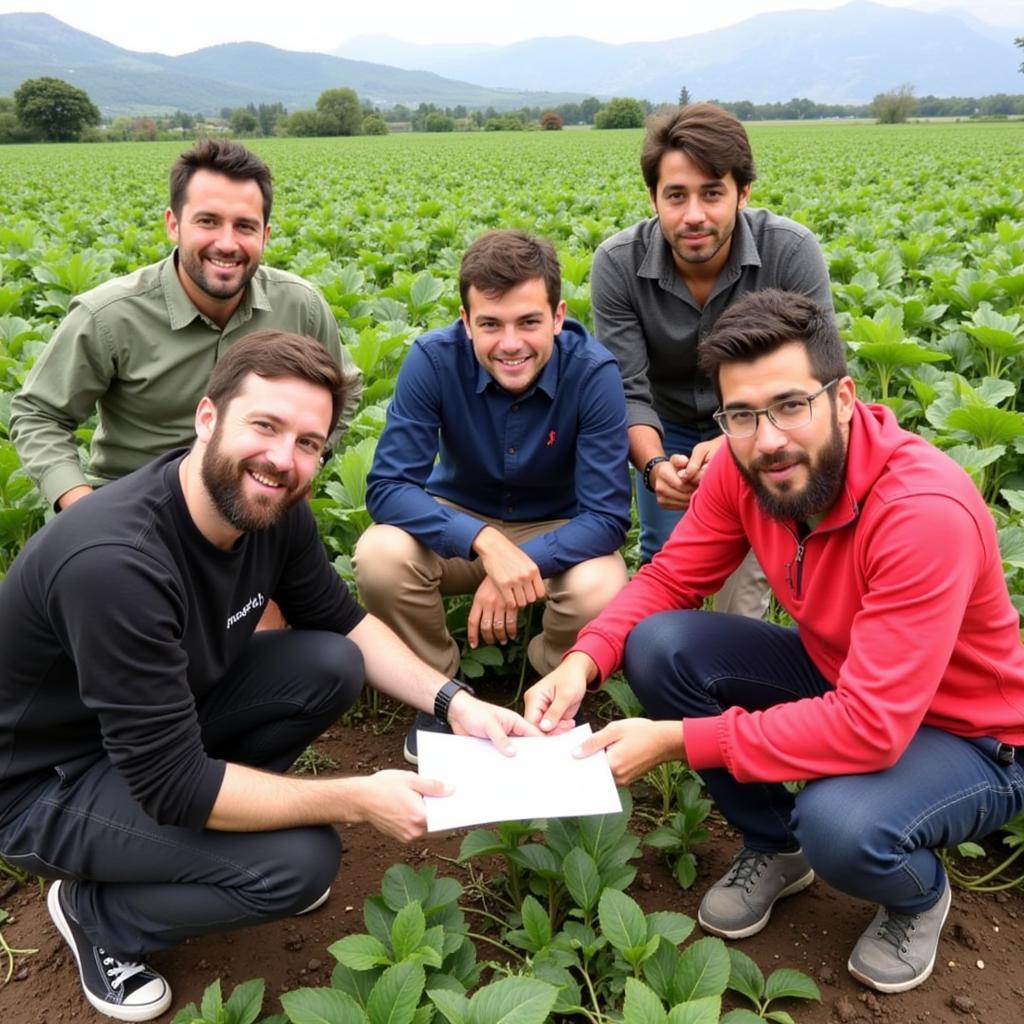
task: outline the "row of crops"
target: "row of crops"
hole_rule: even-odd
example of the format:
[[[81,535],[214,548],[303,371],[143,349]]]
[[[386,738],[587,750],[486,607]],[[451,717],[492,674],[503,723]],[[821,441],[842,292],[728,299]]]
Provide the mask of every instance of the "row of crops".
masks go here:
[[[970,473],[993,509],[1012,592],[1024,608],[1024,419],[1019,396],[1024,338],[1024,204],[1019,175],[1024,149],[1024,124],[947,124],[883,126],[857,124],[750,126],[759,172],[751,202],[795,218],[816,231],[829,261],[835,300],[862,397],[888,402],[905,425],[940,445]],[[640,132],[569,131],[560,133],[390,137],[323,140],[266,140],[254,146],[274,169],[277,192],[266,261],[314,280],[326,296],[368,387],[347,448],[324,473],[315,507],[327,542],[344,572],[347,552],[368,521],[363,502],[366,474],[397,370],[411,339],[426,328],[450,321],[457,314],[456,272],[462,251],[483,229],[512,226],[549,236],[560,251],[570,314],[590,325],[589,272],[593,251],[604,238],[650,212],[638,167]],[[10,399],[76,293],[164,256],[169,249],[162,224],[167,172],[180,144],[6,147],[0,155],[0,574],[43,518],[42,504],[22,473],[6,435]]]

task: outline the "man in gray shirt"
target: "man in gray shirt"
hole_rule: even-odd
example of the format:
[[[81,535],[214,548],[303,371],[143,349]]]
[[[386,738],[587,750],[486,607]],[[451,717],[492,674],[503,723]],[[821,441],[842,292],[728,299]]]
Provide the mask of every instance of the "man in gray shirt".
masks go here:
[[[712,417],[717,405],[710,381],[697,367],[697,347],[724,310],[746,293],[771,288],[803,293],[827,308],[832,307],[828,271],[818,243],[809,229],[764,209],[747,209],[755,169],[748,138],[739,120],[713,104],[693,104],[651,121],[640,161],[655,215],[607,239],[596,252],[590,277],[596,335],[618,360],[626,393],[631,460],[637,471],[637,495],[643,562],[653,558],[685,510],[709,460],[723,441]],[[767,588],[757,563],[750,558],[724,586],[715,608],[759,617],[767,605]]]

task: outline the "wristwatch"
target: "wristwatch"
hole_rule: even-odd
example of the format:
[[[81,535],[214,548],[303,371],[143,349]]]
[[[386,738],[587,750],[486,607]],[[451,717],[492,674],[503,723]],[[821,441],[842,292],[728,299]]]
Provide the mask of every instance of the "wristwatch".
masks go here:
[[[651,485],[651,475],[654,467],[660,463],[671,461],[664,455],[658,455],[651,458],[646,464],[642,472],[642,481],[645,488],[653,493],[654,489]]]
[[[444,724],[448,724],[448,712],[453,698],[461,689],[474,696],[475,691],[465,683],[453,678],[444,683],[435,696],[433,713],[436,718]]]

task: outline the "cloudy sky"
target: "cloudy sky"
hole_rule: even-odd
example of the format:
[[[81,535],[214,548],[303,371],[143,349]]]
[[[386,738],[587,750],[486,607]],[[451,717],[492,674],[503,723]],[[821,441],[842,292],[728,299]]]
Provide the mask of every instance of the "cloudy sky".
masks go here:
[[[672,38],[733,24],[755,14],[781,9],[837,7],[848,0],[738,0],[715,4],[659,0],[518,0],[512,5],[475,0],[440,0],[434,3],[412,0],[343,3],[318,0],[220,0],[178,0],[162,10],[136,0],[38,0],[0,0],[0,13],[39,10],[124,48],[176,55],[218,43],[254,40],[293,50],[329,50],[357,35],[391,35],[418,43],[510,42],[535,36],[581,35],[611,43]],[[1024,35],[1024,0],[951,0],[987,22],[1007,27],[1014,35]],[[909,6],[935,10],[951,4],[948,0],[875,0],[891,6]]]

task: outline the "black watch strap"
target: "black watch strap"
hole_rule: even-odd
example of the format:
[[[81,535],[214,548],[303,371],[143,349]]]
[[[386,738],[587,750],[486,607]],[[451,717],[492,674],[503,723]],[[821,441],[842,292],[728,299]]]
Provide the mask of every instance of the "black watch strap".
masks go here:
[[[475,691],[465,683],[455,679],[449,679],[438,691],[435,697],[433,713],[436,718],[444,724],[448,724],[448,712],[453,698],[460,690],[464,690],[473,695]]]
[[[654,488],[651,485],[650,478],[654,467],[660,463],[671,461],[664,455],[659,455],[651,458],[646,464],[642,472],[642,478],[643,486],[649,491],[653,492]]]

